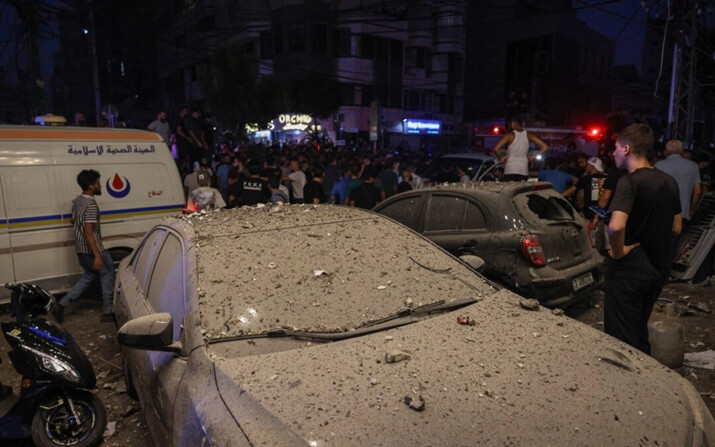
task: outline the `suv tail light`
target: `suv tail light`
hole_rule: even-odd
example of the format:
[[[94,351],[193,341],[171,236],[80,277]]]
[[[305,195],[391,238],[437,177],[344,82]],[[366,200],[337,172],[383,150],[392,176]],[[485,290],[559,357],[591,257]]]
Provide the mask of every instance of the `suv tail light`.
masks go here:
[[[587,220],[586,223],[587,235],[588,233],[589,241],[591,247],[595,247],[594,231],[596,229],[591,222]]]
[[[547,263],[539,237],[535,235],[524,236],[521,242],[523,254],[527,260],[536,266],[545,266]]]

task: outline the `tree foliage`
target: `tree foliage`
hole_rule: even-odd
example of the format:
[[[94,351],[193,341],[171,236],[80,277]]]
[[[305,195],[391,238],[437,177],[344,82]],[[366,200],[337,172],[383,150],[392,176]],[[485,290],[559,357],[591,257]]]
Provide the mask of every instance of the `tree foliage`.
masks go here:
[[[228,128],[242,132],[246,124],[254,123],[262,128],[281,113],[293,112],[309,114],[317,118],[329,117],[339,109],[339,83],[334,79],[321,73],[313,72],[298,78],[284,78],[274,75],[258,77],[256,60],[250,55],[245,54],[240,47],[231,47],[217,51],[211,65],[206,67],[204,89],[208,106],[220,124]]]
[[[253,101],[257,74],[254,61],[236,47],[228,47],[217,52],[213,60],[213,66],[206,68],[205,82],[204,86],[207,103],[219,122],[232,129],[242,129],[244,124],[253,121],[250,105]]]
[[[311,72],[304,76],[290,81],[290,91],[289,100],[291,109],[297,112],[309,114],[317,118],[326,118],[330,116],[338,110],[340,105],[340,85],[338,81],[332,77],[326,74],[315,72]]]
[[[5,30],[5,40],[0,43],[0,59],[8,61],[10,66],[18,67],[18,84],[16,89],[9,97],[3,94],[2,105],[6,110],[11,109],[25,118],[37,114],[44,108],[45,96],[41,85],[43,84],[40,51],[40,41],[57,39],[57,16],[60,11],[77,8],[79,0],[5,0],[1,2],[3,9],[8,6],[13,14],[3,14],[3,18],[11,18],[6,22],[0,24]],[[0,82],[8,82],[5,78],[6,73],[0,72]],[[24,67],[20,72],[19,67]]]

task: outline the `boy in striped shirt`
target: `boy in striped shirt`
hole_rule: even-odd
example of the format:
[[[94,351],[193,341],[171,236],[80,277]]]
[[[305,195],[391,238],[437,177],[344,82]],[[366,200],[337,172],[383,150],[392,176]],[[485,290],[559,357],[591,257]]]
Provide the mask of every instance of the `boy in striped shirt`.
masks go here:
[[[104,249],[101,241],[100,212],[94,196],[102,194],[100,175],[96,170],[82,170],[77,177],[77,182],[84,192],[73,201],[72,216],[75,238],[75,246],[79,262],[85,272],[71,289],[59,302],[60,306],[57,318],[61,320],[64,309],[71,302],[77,299],[92,283],[99,276],[102,291],[103,311],[101,322],[112,321],[113,317],[113,297],[114,275],[113,261],[109,252]]]

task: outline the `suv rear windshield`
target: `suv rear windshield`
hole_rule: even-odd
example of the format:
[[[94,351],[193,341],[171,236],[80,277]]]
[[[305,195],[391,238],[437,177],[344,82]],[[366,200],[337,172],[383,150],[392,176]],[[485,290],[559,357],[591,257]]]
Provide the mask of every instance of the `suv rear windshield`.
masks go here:
[[[460,181],[460,177],[457,171],[457,166],[464,170],[471,180],[479,171],[483,161],[479,159],[439,158],[433,162],[425,172],[423,177],[430,179],[434,183],[456,183]]]
[[[519,194],[514,197],[514,203],[526,221],[535,224],[544,223],[544,221],[573,221],[576,215],[576,211],[571,204],[553,189],[527,191]]]

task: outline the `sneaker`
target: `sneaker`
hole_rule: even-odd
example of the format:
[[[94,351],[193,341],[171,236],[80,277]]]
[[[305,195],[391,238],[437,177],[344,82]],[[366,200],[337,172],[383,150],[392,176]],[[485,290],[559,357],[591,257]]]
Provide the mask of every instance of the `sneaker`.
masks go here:
[[[108,312],[110,313],[102,313],[101,317],[100,322],[113,322],[114,320],[114,316],[113,312]]]
[[[63,321],[65,308],[61,305],[58,303],[52,307],[51,312],[52,317],[54,318],[57,323],[61,324]]]

